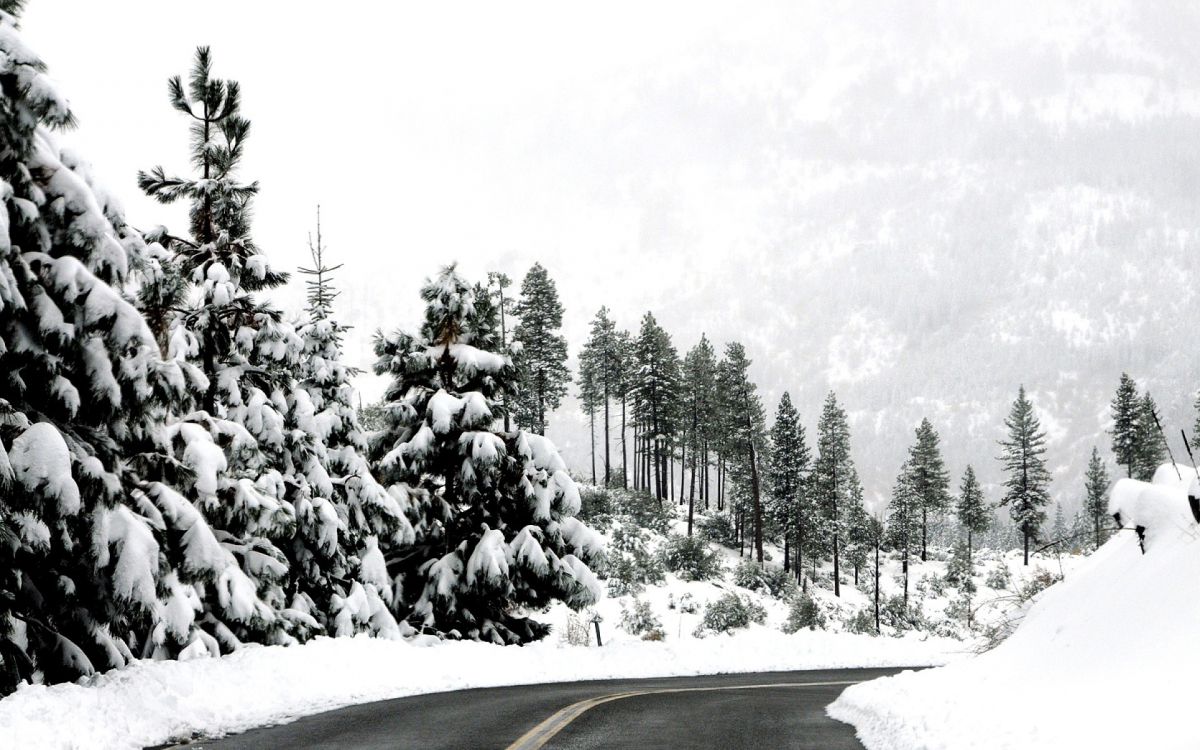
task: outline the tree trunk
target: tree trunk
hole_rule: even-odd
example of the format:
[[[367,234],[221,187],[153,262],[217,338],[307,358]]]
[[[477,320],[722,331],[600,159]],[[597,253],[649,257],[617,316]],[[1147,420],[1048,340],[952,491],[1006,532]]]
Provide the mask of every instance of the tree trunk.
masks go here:
[[[874,582],[874,609],[876,633],[880,635],[880,595],[879,591],[880,573],[880,544],[878,538],[875,541],[875,559]]]
[[[592,483],[594,487],[597,483],[596,466],[595,433],[595,426],[594,421],[595,412],[594,408],[589,408],[590,446],[591,444],[591,467]]]
[[[611,481],[610,442],[610,403],[607,374],[604,385],[604,416],[603,420],[604,436],[604,470],[605,488],[609,486]]]
[[[922,541],[921,558],[922,562],[927,562],[927,509],[923,504],[922,511]]]
[[[697,461],[695,452],[693,452],[692,461],[693,462],[690,485],[688,495],[688,513],[687,536],[691,537],[693,533],[694,505],[694,499],[696,487],[696,465]]]
[[[621,439],[622,461],[622,487],[628,488],[630,468],[628,464],[626,445],[626,433],[627,429],[626,422],[626,399],[622,396],[621,421]]]

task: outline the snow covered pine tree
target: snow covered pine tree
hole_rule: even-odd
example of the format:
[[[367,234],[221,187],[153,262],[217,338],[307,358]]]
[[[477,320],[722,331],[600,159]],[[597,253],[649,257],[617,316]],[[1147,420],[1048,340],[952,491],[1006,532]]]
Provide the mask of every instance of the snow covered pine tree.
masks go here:
[[[513,395],[514,368],[510,358],[493,352],[499,347],[494,308],[484,288],[468,284],[451,265],[423,287],[426,319],[418,335],[376,336],[377,373],[394,378],[386,394],[388,425],[371,441],[379,478],[411,497],[416,514],[416,554],[406,553],[396,563],[411,618],[420,625],[451,637],[519,644],[545,636],[549,629],[524,615],[557,599],[577,609],[596,602],[600,587],[588,565],[603,561],[601,538],[573,516],[579,509],[579,494],[552,442],[526,431],[502,432],[500,397]]]
[[[133,267],[149,265],[155,253],[127,226],[114,202],[95,185],[80,159],[58,147],[51,130],[72,125],[69,107],[44,75],[44,64],[20,41],[15,18],[20,2],[0,1],[0,694],[13,689],[19,680],[57,681],[123,665],[134,655],[153,656],[207,648],[207,638],[196,626],[197,590],[211,584],[226,595],[246,579],[192,507],[170,502],[179,495],[161,480],[172,462],[164,419],[172,407],[188,401],[186,366],[161,360],[156,340],[140,313],[119,291]]]

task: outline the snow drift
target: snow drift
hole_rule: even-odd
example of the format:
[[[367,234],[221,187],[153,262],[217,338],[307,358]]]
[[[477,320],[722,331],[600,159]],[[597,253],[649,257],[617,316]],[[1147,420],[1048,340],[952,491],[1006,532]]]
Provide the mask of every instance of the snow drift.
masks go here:
[[[1200,683],[1200,650],[1195,641],[1200,625],[1200,531],[1189,510],[1186,491],[1197,482],[1192,467],[1160,467],[1152,484],[1127,479],[1117,482],[1110,495],[1110,511],[1120,513],[1125,527],[1069,577],[1041,594],[1016,632],[996,649],[974,658],[919,673],[911,671],[850,687],[827,710],[832,717],[852,724],[869,750],[1045,748],[1200,748],[1200,723],[1195,721],[1194,708]],[[1134,526],[1145,526],[1144,552]]]

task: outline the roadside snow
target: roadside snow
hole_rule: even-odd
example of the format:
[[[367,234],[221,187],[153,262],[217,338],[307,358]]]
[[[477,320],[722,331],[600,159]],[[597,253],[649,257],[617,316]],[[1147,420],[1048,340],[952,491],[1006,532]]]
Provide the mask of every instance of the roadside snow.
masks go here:
[[[342,706],[409,695],[479,687],[583,680],[868,666],[903,666],[944,663],[962,643],[925,637],[888,638],[806,631],[791,636],[763,627],[735,635],[659,643],[628,641],[597,647],[567,646],[550,640],[523,647],[505,647],[475,642],[395,641],[365,638],[319,638],[303,646],[249,646],[229,656],[188,661],[146,661],[85,680],[82,684],[28,685],[0,701],[0,746],[16,748],[136,748],[200,736],[214,736],[282,722]]]
[[[1147,526],[1146,552],[1143,556],[1133,529],[1119,533],[1062,582],[1042,592],[1017,631],[994,651],[938,669],[901,674],[850,687],[829,709],[830,716],[854,725],[869,750],[987,750],[1086,747],[1091,749],[1145,747],[1164,749],[1200,747],[1200,726],[1194,720],[1195,696],[1200,686],[1200,654],[1194,639],[1200,624],[1200,532],[1187,509],[1186,488],[1192,467],[1181,468],[1183,482],[1169,465],[1158,470],[1154,485],[1124,479],[1114,488],[1111,507]]]

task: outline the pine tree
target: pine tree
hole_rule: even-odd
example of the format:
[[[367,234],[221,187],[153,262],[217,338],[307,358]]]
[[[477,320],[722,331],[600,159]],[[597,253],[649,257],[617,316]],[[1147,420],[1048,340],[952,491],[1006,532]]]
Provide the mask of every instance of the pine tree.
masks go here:
[[[521,387],[513,399],[518,423],[543,436],[547,426],[547,413],[559,407],[571,380],[567,364],[567,342],[560,333],[563,311],[555,285],[544,267],[535,263],[522,282],[520,298],[514,311],[520,320],[513,333],[515,357]]]
[[[856,470],[851,473],[850,486],[845,514],[847,539],[846,550],[846,559],[853,569],[854,585],[858,586],[860,569],[865,566],[872,548],[870,523],[871,519],[866,510],[861,483]]]
[[[668,334],[657,322],[651,313],[646,313],[635,345],[634,358],[635,382],[632,389],[635,417],[640,426],[643,467],[641,474],[645,489],[651,489],[648,479],[654,476],[653,495],[661,503],[667,495],[667,443],[675,431],[680,378],[678,356]]]
[[[1121,373],[1117,390],[1111,405],[1113,424],[1111,429],[1112,441],[1112,449],[1118,464],[1126,467],[1128,477],[1133,477],[1137,455],[1137,449],[1141,432],[1141,411],[1139,407],[1140,400],[1135,382],[1125,373]]]
[[[197,363],[204,376],[201,409],[172,424],[172,444],[181,465],[189,470],[170,477],[218,533],[222,546],[236,557],[263,605],[249,615],[229,612],[224,595],[208,591],[202,604],[206,626],[225,650],[235,648],[243,639],[287,644],[321,629],[289,574],[289,562],[296,562],[296,538],[327,547],[336,522],[316,508],[329,494],[328,478],[320,476],[322,447],[304,424],[309,406],[293,375],[299,364],[304,342],[275,308],[254,299],[254,293],[281,285],[288,276],[272,270],[250,235],[251,202],[259,187],[240,182],[237,173],[251,125],[240,113],[240,88],[236,82],[213,79],[210,50],[200,47],[186,88],[178,76],[168,82],[170,105],[190,118],[191,160],[198,174],[186,177],[167,176],[162,166],[137,175],[141,190],[163,203],[189,202],[189,237],[180,237],[158,228],[147,238],[164,242],[180,277],[194,290],[171,322],[169,354],[178,361]],[[297,519],[296,504],[305,512]]]
[[[909,586],[909,564],[912,557],[911,550],[920,531],[920,500],[913,486],[913,474],[906,461],[902,466],[895,482],[888,510],[888,536],[890,545],[901,552],[904,603],[907,609]]]
[[[1163,436],[1159,431],[1156,405],[1150,393],[1146,391],[1138,401],[1137,435],[1133,466],[1133,477],[1148,482],[1152,480],[1157,469],[1168,460]]]
[[[1094,532],[1096,550],[1100,547],[1104,540],[1104,526],[1108,516],[1107,501],[1106,497],[1109,485],[1109,476],[1097,448],[1093,447],[1085,477],[1085,485],[1086,497],[1084,505],[1084,511]]]
[[[908,463],[912,478],[912,487],[917,496],[920,509],[921,523],[921,559],[924,563],[927,559],[927,544],[929,521],[931,515],[936,517],[948,509],[951,502],[949,491],[949,476],[940,453],[939,438],[928,419],[923,419],[916,431],[916,441],[909,451]]]
[[[489,294],[493,294],[491,290],[495,287],[496,308],[499,314],[500,328],[500,351],[506,353],[510,351],[507,318],[512,306],[511,298],[505,296],[505,290],[512,285],[512,280],[507,274],[500,272],[489,272],[487,286]],[[502,399],[499,404],[503,409],[504,428],[506,432],[511,430],[511,406]]]
[[[715,352],[706,337],[702,334],[700,342],[688,352],[684,360],[683,373],[683,388],[685,403],[684,419],[687,426],[688,444],[692,461],[691,480],[688,490],[688,537],[692,535],[696,491],[704,494],[708,463],[709,430],[715,412],[716,366]]]
[[[244,615],[260,606],[247,580],[204,522],[164,480],[173,464],[165,419],[174,410],[188,408],[191,390],[203,385],[203,377],[184,363],[162,360],[153,330],[121,291],[133,276],[165,260],[162,248],[150,247],[126,224],[115,201],[94,185],[88,165],[59,146],[54,132],[74,125],[71,113],[45,73],[45,65],[20,39],[16,18],[20,2],[0,2],[0,236],[0,694],[9,692],[21,681],[61,681],[124,665],[135,656],[216,651],[215,643],[198,628],[193,604],[204,587],[220,588]]]
[[[804,427],[788,393],[784,392],[777,409],[771,432],[771,448],[767,471],[767,484],[770,489],[770,515],[784,540],[784,571],[793,570],[792,554],[796,555],[794,569],[800,578],[803,568],[803,553],[812,521],[812,514],[806,484],[810,458],[809,448],[806,444]]]
[[[402,549],[413,541],[413,531],[404,506],[375,480],[369,468],[367,439],[354,405],[351,379],[358,371],[342,363],[342,341],[347,328],[333,319],[333,303],[339,294],[332,284],[332,275],[341,265],[327,266],[318,208],[316,240],[309,243],[313,267],[298,270],[309,277],[307,319],[298,332],[304,346],[297,375],[304,397],[297,391],[292,399],[293,412],[302,414],[300,426],[315,435],[313,462],[305,468],[306,478],[316,489],[296,506],[299,531],[292,544],[293,584],[306,608],[329,634],[342,635],[364,632],[397,638],[402,632],[391,612],[396,593],[385,564],[383,550]]]
[[[635,361],[633,336],[626,330],[618,330],[614,337],[614,360],[615,367],[614,378],[615,396],[621,402],[620,427],[622,488],[628,488],[632,477],[627,441],[629,409],[635,385]]]
[[[959,496],[956,511],[960,522],[967,533],[966,548],[968,563],[972,559],[974,535],[981,534],[987,530],[991,520],[991,514],[990,509],[985,503],[982,491],[972,466],[968,465],[964,473],[959,490]]]
[[[1028,565],[1030,544],[1037,536],[1045,517],[1044,507],[1049,501],[1048,485],[1051,477],[1045,466],[1045,434],[1041,429],[1032,404],[1026,396],[1025,390],[1022,385],[1005,424],[1008,431],[1008,438],[999,442],[1004,452],[1000,458],[1007,476],[1004,485],[1007,490],[999,505],[1008,507],[1012,518],[1020,530],[1023,540],[1024,564]]]
[[[610,420],[610,407],[612,400],[620,391],[618,380],[622,369],[621,354],[617,331],[606,307],[602,307],[593,320],[590,335],[580,355],[581,372],[586,363],[589,369],[592,390],[588,394],[585,404],[599,405],[603,412],[602,422],[604,481],[606,487],[611,483]]]
[[[725,440],[729,451],[729,469],[733,483],[743,500],[741,511],[749,514],[753,527],[752,549],[758,562],[762,564],[764,558],[763,545],[763,507],[759,463],[765,441],[765,417],[756,386],[749,378],[750,362],[741,343],[732,342],[727,345],[719,379],[722,383],[721,390],[725,401],[722,407],[726,420]]]
[[[394,379],[387,390],[388,424],[371,439],[379,477],[392,486],[393,494],[404,494],[413,513],[416,541],[389,571],[404,584],[403,611],[420,626],[454,637],[518,644],[544,636],[548,629],[523,614],[558,599],[577,609],[596,602],[600,587],[588,566],[602,554],[601,538],[574,517],[579,507],[579,494],[552,442],[535,433],[501,431],[496,408],[500,395],[513,392],[516,371],[510,358],[500,353],[494,309],[484,288],[467,284],[450,266],[424,286],[425,322],[417,335],[402,333],[376,337],[377,373]]]
[[[817,457],[813,468],[811,484],[814,496],[814,502],[820,513],[822,526],[822,535],[829,543],[834,565],[834,591],[836,596],[840,596],[840,560],[841,546],[847,533],[846,513],[851,486],[850,479],[856,475],[850,453],[850,432],[845,412],[838,403],[835,394],[831,392],[826,398],[818,424]]]

